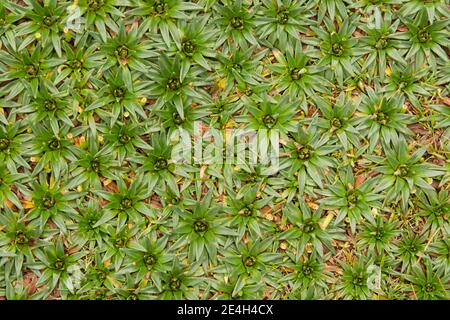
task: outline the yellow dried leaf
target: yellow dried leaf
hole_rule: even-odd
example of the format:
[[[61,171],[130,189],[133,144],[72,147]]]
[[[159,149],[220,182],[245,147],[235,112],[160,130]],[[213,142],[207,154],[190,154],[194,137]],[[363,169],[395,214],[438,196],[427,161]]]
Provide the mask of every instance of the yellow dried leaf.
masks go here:
[[[107,278],[113,285],[113,286],[117,288],[120,287],[121,287],[122,284],[115,278],[109,275],[108,274]]]
[[[79,147],[84,147],[84,146],[86,143],[85,137],[83,136],[81,136],[75,144]]]
[[[345,91],[348,92],[352,91],[357,88],[355,87],[357,86],[350,86],[346,88]]]
[[[35,205],[33,201],[24,200],[23,202],[22,200],[22,204],[25,209],[31,209],[35,207]]]
[[[388,65],[385,69],[385,74],[389,77],[391,74],[391,70],[389,66]]]
[[[317,210],[319,207],[319,205],[313,202],[307,202],[308,207],[310,207],[312,209]]]
[[[224,79],[220,79],[217,81],[217,85],[219,89],[223,90],[225,88],[226,80]]]
[[[270,70],[268,69],[264,69],[262,73],[262,76],[265,77],[271,74]]]
[[[11,208],[13,207],[13,204],[9,199],[5,198],[3,202],[6,207]]]
[[[200,179],[203,180],[207,178],[207,176],[206,171],[208,167],[207,165],[202,165],[200,169]]]
[[[50,175],[49,186],[52,190],[53,189],[55,185],[55,183],[53,175],[51,177]]]
[[[322,230],[325,230],[329,224],[332,220],[334,216],[334,214],[333,213],[329,213],[323,220],[320,224],[319,222],[319,224]]]

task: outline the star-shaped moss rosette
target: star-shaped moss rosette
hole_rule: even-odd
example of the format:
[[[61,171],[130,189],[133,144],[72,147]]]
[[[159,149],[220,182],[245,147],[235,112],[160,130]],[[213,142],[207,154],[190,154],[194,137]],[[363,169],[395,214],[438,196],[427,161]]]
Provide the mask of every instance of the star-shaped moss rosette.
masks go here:
[[[307,5],[304,1],[291,0],[285,1],[278,0],[276,1],[262,1],[262,6],[258,9],[257,18],[255,24],[259,40],[265,45],[269,47],[274,46],[286,47],[294,40],[298,39],[299,32],[303,33],[307,33],[308,30],[306,26],[313,22],[310,18],[312,15],[310,9],[312,5],[311,4]]]
[[[280,235],[280,239],[285,239],[293,245],[296,249],[296,258],[300,257],[306,249],[306,247],[309,243],[309,250],[316,252],[321,257],[323,257],[325,248],[332,251],[332,241],[334,240],[343,239],[342,229],[332,225],[328,226],[328,231],[323,226],[323,211],[321,207],[316,210],[311,210],[304,201],[300,201],[297,206],[293,204],[284,208],[284,213],[287,217],[287,220],[293,224],[290,228]]]
[[[450,39],[450,34],[447,27],[448,23],[448,20],[437,20],[430,22],[428,20],[428,15],[423,11],[417,15],[415,22],[405,18],[405,23],[408,28],[407,32],[398,35],[396,38],[401,39],[408,40],[408,44],[404,46],[409,49],[405,58],[410,59],[413,55],[415,56],[414,60],[417,68],[424,64],[425,59],[428,59],[429,64],[433,66],[436,65],[438,59],[448,60],[448,57],[443,48],[448,47]],[[407,42],[402,42],[406,44]]]
[[[276,89],[290,96],[292,100],[300,99],[302,110],[307,113],[307,107],[308,99],[318,94],[330,94],[329,87],[332,87],[332,83],[322,76],[323,72],[327,67],[319,67],[313,57],[317,54],[311,50],[306,51],[300,50],[301,46],[299,42],[293,42],[293,46],[286,47],[286,56],[282,55],[280,50],[277,49],[273,51],[276,62],[268,67],[273,72],[273,82]]]
[[[197,261],[203,263],[211,262],[216,264],[218,250],[225,244],[224,240],[225,236],[230,236],[235,235],[235,231],[227,227],[223,222],[219,215],[221,208],[212,202],[212,194],[208,193],[202,201],[202,204],[197,204],[192,208],[186,208],[183,212],[179,212],[180,217],[179,224],[175,226],[174,231],[179,237],[174,246],[177,248],[184,246],[188,246],[188,259],[191,261]]]
[[[2,244],[2,257],[1,259],[7,268],[5,270],[5,276],[15,277],[14,276],[21,273],[23,266],[25,260],[33,261],[34,257],[33,252],[29,245],[34,243],[39,239],[40,233],[37,220],[35,220],[28,222],[27,217],[23,210],[15,212],[7,208],[2,211],[2,215],[0,217],[0,223],[6,227],[0,236],[0,240]]]
[[[150,299],[400,299],[449,299],[450,249],[450,83],[448,1],[398,0],[82,0],[65,2],[54,0],[3,0],[0,4],[0,300],[47,299],[145,300]]]
[[[375,190],[387,189],[385,201],[400,200],[402,209],[406,210],[408,201],[412,191],[421,190],[425,192],[433,192],[433,188],[428,181],[443,174],[441,167],[427,163],[422,163],[421,159],[426,151],[425,146],[411,154],[408,152],[406,143],[404,139],[400,139],[397,143],[395,143],[393,148],[385,146],[385,158],[377,156],[370,156],[369,158],[380,165],[373,169],[381,174],[381,178]]]
[[[316,299],[323,295],[325,289],[332,280],[330,277],[331,274],[325,270],[325,263],[315,252],[309,255],[304,255],[301,257],[297,257],[292,254],[288,254],[289,259],[286,264],[290,268],[295,270],[287,275],[282,279],[289,282],[293,289],[293,290],[290,294],[289,298],[296,299]]]
[[[415,119],[414,115],[405,112],[403,101],[398,94],[390,98],[378,95],[372,88],[366,88],[367,95],[362,95],[362,99],[358,104],[357,109],[360,115],[355,119],[356,129],[360,131],[367,131],[366,137],[369,141],[369,151],[373,151],[380,141],[389,144],[396,141],[402,137],[410,136],[414,133],[408,128],[408,124],[414,123]]]
[[[402,50],[404,46],[402,40],[398,39],[402,34],[396,32],[400,23],[400,20],[393,17],[392,12],[387,12],[382,16],[381,11],[375,8],[374,22],[367,24],[361,24],[360,28],[364,31],[366,35],[360,38],[360,43],[361,45],[360,52],[368,54],[363,66],[363,69],[369,69],[371,74],[379,76],[382,81],[386,74],[385,72],[387,64],[386,63],[390,58],[394,61],[404,64],[406,63]]]
[[[343,86],[344,77],[353,76],[356,70],[353,62],[360,53],[356,49],[357,39],[351,36],[357,28],[353,19],[348,18],[341,23],[338,28],[330,19],[324,19],[325,30],[312,26],[312,30],[317,34],[317,46],[321,47],[322,56],[319,62],[318,66],[327,66],[327,73],[328,78],[335,80],[339,86]]]

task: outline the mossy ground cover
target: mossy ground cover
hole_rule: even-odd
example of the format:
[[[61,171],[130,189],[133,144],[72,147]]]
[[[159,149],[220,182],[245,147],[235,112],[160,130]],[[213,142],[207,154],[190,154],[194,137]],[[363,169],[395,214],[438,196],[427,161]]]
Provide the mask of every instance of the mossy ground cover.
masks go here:
[[[253,1],[107,0],[3,0],[0,5],[0,299],[448,299],[450,274],[450,121],[449,2],[444,0],[257,0]],[[221,148],[243,136],[239,145]]]

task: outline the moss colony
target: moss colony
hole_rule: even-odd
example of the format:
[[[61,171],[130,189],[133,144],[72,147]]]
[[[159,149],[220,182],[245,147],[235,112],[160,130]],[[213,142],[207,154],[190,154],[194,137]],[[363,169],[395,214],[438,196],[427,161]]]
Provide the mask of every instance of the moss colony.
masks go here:
[[[195,1],[165,0],[2,0],[0,7],[0,299],[449,299],[450,263],[450,120],[449,3],[445,0],[199,0]]]

